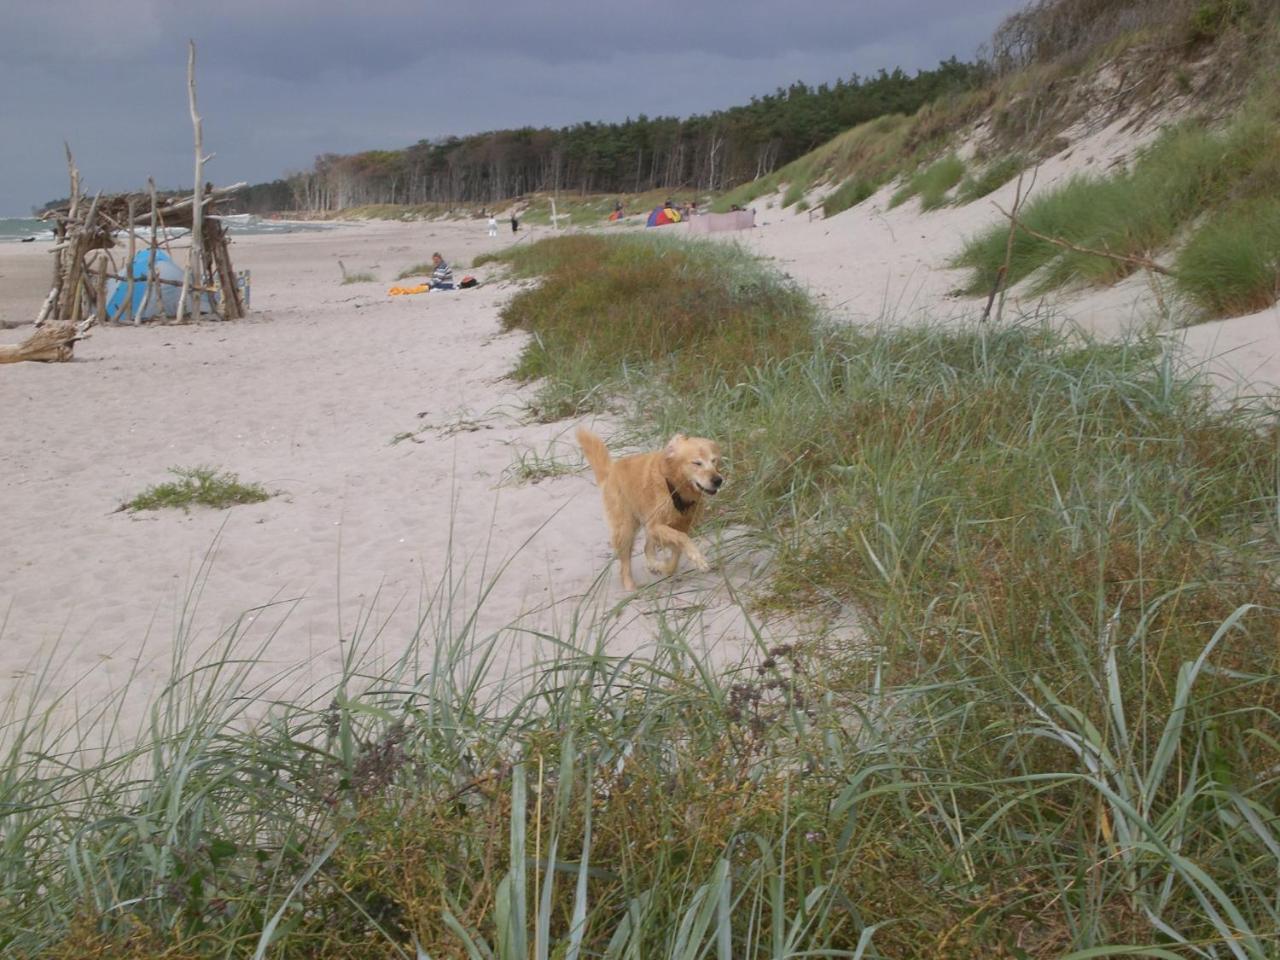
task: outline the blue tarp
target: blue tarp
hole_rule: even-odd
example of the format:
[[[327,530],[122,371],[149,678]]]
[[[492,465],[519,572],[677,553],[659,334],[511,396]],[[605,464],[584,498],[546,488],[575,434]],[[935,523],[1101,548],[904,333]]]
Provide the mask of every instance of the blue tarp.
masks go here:
[[[108,286],[107,315],[112,319],[126,321],[132,318],[145,298],[151,251],[143,250],[137,252],[133,261],[132,274],[135,279],[131,306],[125,308],[127,281],[113,281]],[[182,288],[171,284],[158,284],[158,295],[154,294],[142,313],[144,320],[161,315],[175,317]],[[155,251],[155,267],[157,278],[182,283],[183,272],[164,251]],[[202,312],[211,312],[212,308],[208,295],[204,293],[201,305]]]

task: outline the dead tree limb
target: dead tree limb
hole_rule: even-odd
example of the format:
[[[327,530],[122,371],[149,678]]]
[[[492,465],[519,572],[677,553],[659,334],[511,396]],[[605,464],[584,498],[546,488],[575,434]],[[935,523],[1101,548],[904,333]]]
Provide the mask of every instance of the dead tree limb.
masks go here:
[[[1174,278],[1175,273],[1147,257],[1134,256],[1114,253],[1108,250],[1100,250],[1083,246],[1064,239],[1050,236],[1037,231],[1016,220],[1016,216],[995,205],[997,209],[1015,226],[1034,238],[1080,254],[1107,259]]]

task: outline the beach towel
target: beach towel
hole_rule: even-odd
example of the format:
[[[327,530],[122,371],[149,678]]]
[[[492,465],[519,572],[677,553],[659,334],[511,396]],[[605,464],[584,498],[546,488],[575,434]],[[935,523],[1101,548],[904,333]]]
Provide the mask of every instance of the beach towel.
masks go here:
[[[397,296],[417,294],[427,292],[430,288],[430,284],[423,283],[410,287],[394,286],[388,289],[389,296]]]

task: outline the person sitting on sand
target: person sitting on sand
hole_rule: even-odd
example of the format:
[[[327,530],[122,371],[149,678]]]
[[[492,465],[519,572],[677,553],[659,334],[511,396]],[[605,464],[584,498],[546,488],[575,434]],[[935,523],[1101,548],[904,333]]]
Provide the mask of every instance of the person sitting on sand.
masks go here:
[[[439,252],[432,254],[432,261],[434,268],[429,283],[430,288],[434,290],[451,290],[455,289],[454,279],[451,269]]]

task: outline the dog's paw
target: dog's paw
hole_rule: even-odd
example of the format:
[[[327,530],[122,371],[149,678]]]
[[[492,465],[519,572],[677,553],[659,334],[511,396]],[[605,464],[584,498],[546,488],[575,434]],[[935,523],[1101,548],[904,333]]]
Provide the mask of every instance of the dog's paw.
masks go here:
[[[645,566],[649,573],[656,575],[665,575],[669,574],[668,564],[656,557],[646,557],[645,562]]]
[[[704,573],[709,572],[711,568],[708,562],[701,552],[694,552],[689,554],[689,560],[691,565],[698,571]]]

